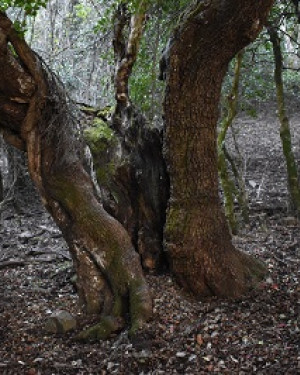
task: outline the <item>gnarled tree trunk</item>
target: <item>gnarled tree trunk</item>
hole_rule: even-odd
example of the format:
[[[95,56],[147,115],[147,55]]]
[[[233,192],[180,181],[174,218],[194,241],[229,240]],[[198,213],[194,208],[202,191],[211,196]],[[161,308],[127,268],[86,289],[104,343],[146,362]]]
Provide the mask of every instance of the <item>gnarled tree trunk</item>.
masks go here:
[[[165,258],[163,254],[163,229],[167,202],[169,194],[169,184],[162,152],[162,130],[150,125],[140,111],[131,103],[130,96],[129,78],[136,60],[145,22],[148,0],[141,0],[132,14],[128,11],[126,3],[121,3],[117,9],[114,18],[114,36],[113,40],[115,63],[115,89],[116,107],[110,123],[102,121],[97,125],[108,135],[107,142],[98,138],[98,147],[95,143],[97,155],[94,159],[103,196],[104,207],[125,226],[131,236],[136,249],[141,255],[143,267],[149,270],[158,270],[165,266]],[[97,133],[96,128],[88,134]]]
[[[163,229],[165,222],[166,208],[169,195],[169,183],[162,151],[162,130],[148,123],[143,115],[132,104],[127,112],[128,116],[122,118],[122,125],[110,120],[108,108],[99,111],[88,108],[84,110],[88,117],[89,126],[85,130],[84,134],[93,156],[94,167],[100,187],[102,201],[105,210],[123,224],[130,236],[136,250],[140,254],[143,268],[149,271],[162,271],[166,266],[166,261],[163,250]],[[92,112],[96,112],[95,118]]]
[[[81,150],[83,146],[76,134],[76,120],[71,113],[66,95],[60,82],[52,75],[15,31],[10,21],[4,13],[0,13],[0,127],[6,140],[14,146],[27,152],[29,170],[45,205],[62,231],[73,258],[78,277],[78,288],[81,300],[90,312],[100,312],[111,317],[81,335],[83,339],[87,337],[101,338],[123,325],[122,317],[129,312],[131,319],[131,328],[133,333],[151,313],[151,300],[146,282],[143,276],[138,254],[134,250],[128,234],[121,224],[106,213],[97,197],[92,180],[83,165]],[[9,42],[13,47],[15,54],[10,51]]]
[[[178,281],[196,296],[216,295],[221,296],[237,296],[248,290],[263,273],[263,267],[254,259],[238,251],[233,247],[225,216],[222,210],[218,193],[218,172],[217,167],[216,126],[219,112],[218,107],[222,83],[229,62],[238,51],[254,40],[263,26],[273,1],[269,0],[217,0],[207,1],[197,0],[181,19],[171,38],[168,49],[163,55],[168,67],[166,93],[164,105],[166,130],[165,137],[165,151],[170,178],[171,192],[165,232],[166,248],[168,252],[172,269]]]

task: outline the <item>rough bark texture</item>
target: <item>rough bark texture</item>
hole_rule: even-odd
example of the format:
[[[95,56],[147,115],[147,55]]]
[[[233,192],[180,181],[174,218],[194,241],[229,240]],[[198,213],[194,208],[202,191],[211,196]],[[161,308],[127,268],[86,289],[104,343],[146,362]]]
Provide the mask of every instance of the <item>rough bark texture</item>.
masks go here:
[[[105,208],[124,225],[129,232],[136,248],[141,255],[144,268],[158,270],[165,265],[162,248],[163,228],[165,221],[165,214],[169,191],[169,186],[164,159],[162,153],[162,131],[151,126],[137,108],[130,101],[129,78],[136,60],[145,20],[148,1],[140,1],[131,15],[125,3],[120,4],[116,11],[114,19],[114,35],[113,42],[115,62],[115,89],[116,107],[113,113],[111,121],[99,113],[100,117],[94,119],[94,126],[86,131],[87,139],[95,156],[95,165]]]
[[[121,222],[127,230],[137,251],[140,253],[143,267],[148,270],[154,270],[159,271],[167,265],[162,246],[163,242],[163,229],[165,222],[166,210],[169,193],[169,183],[162,151],[162,133],[161,129],[151,127],[144,117],[133,106],[126,110],[132,112],[126,116],[131,119],[130,123],[123,124],[121,128],[114,121],[110,121],[109,108],[104,110],[96,111],[90,108],[83,109],[89,116],[89,126],[85,131],[85,137],[93,155],[94,166],[100,187],[104,209]]]
[[[218,116],[218,106],[223,78],[229,62],[237,52],[252,41],[261,29],[273,2],[272,0],[249,0],[233,1],[214,0],[210,1],[195,1],[192,6],[181,19],[170,42],[167,57],[168,64],[166,94],[164,104],[166,129],[165,140],[165,153],[170,176],[171,191],[165,232],[166,248],[168,252],[172,269],[178,281],[188,290],[198,297],[210,295],[227,296],[237,296],[245,292],[263,274],[263,267],[255,260],[236,250],[231,243],[231,238],[218,194],[218,173],[217,166],[216,127]]]
[[[293,152],[289,121],[286,111],[285,105],[283,81],[282,77],[283,65],[283,60],[280,43],[281,42],[275,27],[268,25],[268,31],[273,48],[274,60],[275,60],[274,79],[276,87],[277,104],[278,112],[278,116],[280,123],[280,136],[286,164],[288,188],[290,195],[290,201],[292,210],[298,215],[300,215],[300,189],[297,165]]]
[[[128,234],[122,225],[105,212],[95,193],[95,187],[91,178],[84,168],[80,151],[82,145],[75,134],[76,123],[69,110],[68,103],[62,86],[56,78],[51,74],[14,30],[10,21],[4,13],[0,13],[0,127],[7,141],[19,148],[27,151],[29,172],[41,195],[43,202],[61,229],[70,249],[78,276],[78,288],[81,300],[89,312],[99,312],[114,318],[103,322],[83,334],[79,338],[101,338],[112,330],[120,328],[119,318],[130,312],[132,333],[151,313],[151,300],[146,282],[143,276],[138,255],[134,250]],[[17,58],[9,51],[8,42],[13,46]]]

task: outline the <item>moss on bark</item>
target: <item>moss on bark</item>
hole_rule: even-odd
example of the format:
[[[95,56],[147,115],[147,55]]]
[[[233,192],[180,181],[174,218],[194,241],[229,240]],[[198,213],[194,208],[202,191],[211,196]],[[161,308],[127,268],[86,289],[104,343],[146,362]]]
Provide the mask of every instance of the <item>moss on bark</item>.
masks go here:
[[[290,194],[291,209],[294,210],[297,215],[300,215],[300,190],[298,170],[292,148],[292,143],[289,122],[286,112],[284,96],[284,88],[282,76],[283,64],[282,60],[283,60],[280,43],[281,42],[275,27],[269,25],[268,30],[273,49],[275,64],[274,77],[276,88],[278,115],[280,123],[280,136],[286,164],[288,189]]]

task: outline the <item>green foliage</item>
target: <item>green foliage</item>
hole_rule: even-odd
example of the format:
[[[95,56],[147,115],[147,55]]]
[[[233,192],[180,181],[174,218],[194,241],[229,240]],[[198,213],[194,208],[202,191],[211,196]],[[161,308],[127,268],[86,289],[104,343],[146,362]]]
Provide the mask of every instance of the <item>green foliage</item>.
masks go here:
[[[252,116],[256,116],[256,107],[258,103],[275,99],[275,87],[273,75],[274,67],[274,60],[272,44],[269,39],[268,33],[264,30],[253,44],[247,47],[244,59],[241,78],[240,97],[241,95],[240,108]],[[297,61],[300,68],[300,60],[297,56],[297,52],[299,48],[297,41],[299,37],[299,30],[298,19],[294,5],[291,0],[276,0],[269,19],[269,23],[276,27],[280,34],[282,51],[284,59],[283,64],[285,68],[283,74],[286,93],[299,94],[299,77],[300,73],[297,69]],[[231,64],[223,86],[223,107],[228,92],[233,74],[233,69]],[[296,69],[294,69],[296,63]]]
[[[95,33],[105,34],[112,31],[113,20],[118,4],[126,2],[129,15],[139,11],[141,5],[148,8],[147,12],[147,19],[138,54],[137,60],[134,66],[129,82],[130,96],[133,102],[139,106],[146,114],[152,118],[154,117],[154,111],[159,114],[161,107],[164,84],[158,80],[159,72],[159,61],[164,48],[181,11],[190,1],[186,0],[130,0],[126,1],[118,0],[113,0],[104,3],[106,7],[94,28]],[[100,56],[103,58],[109,57],[109,61],[113,64],[112,49],[105,52]],[[104,78],[99,78],[104,87],[106,82]],[[101,4],[104,1],[100,0]]]
[[[160,114],[163,99],[164,83],[158,80],[159,72],[159,63],[162,52],[167,43],[182,8],[187,2],[186,0],[178,1],[171,0],[167,1],[156,0],[150,1],[150,5],[148,13],[148,17],[142,38],[138,55],[137,60],[133,68],[133,71],[129,81],[130,87],[130,97],[151,119]]]
[[[102,32],[100,33],[105,33],[111,30],[112,26],[112,22],[113,16],[116,10],[116,7],[114,3],[112,6],[106,8],[103,13],[102,17],[100,17],[98,21],[94,27],[94,32],[97,33]]]
[[[14,8],[21,8],[25,11],[26,15],[32,16],[36,15],[38,10],[42,7],[46,7],[48,0],[2,0],[0,6],[0,11],[5,11],[9,8],[13,7]]]
[[[76,17],[80,18],[81,19],[86,20],[88,17],[92,10],[90,7],[86,6],[83,4],[78,4],[74,6],[74,8],[76,13]]]
[[[22,20],[17,19],[13,22],[15,30],[19,33],[21,37],[25,37],[24,36],[27,30],[26,27],[26,17],[35,17],[38,11],[41,7],[45,8],[47,4],[48,0],[1,0],[0,7],[0,11],[4,12],[12,8],[19,8],[24,11],[24,16]]]

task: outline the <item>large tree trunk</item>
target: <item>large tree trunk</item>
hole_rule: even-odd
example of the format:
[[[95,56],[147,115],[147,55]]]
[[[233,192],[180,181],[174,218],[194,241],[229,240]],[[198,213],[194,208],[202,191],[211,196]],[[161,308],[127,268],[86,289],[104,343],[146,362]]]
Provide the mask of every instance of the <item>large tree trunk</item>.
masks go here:
[[[138,254],[134,250],[128,234],[121,224],[106,213],[96,194],[93,182],[83,165],[81,152],[83,145],[76,133],[76,120],[70,110],[68,100],[61,84],[47,69],[14,30],[10,21],[4,13],[0,13],[0,127],[6,140],[15,146],[27,152],[29,170],[45,205],[62,231],[70,249],[78,275],[78,288],[81,300],[89,312],[103,313],[117,319],[106,320],[82,335],[81,338],[90,337],[99,338],[106,335],[111,330],[119,328],[120,319],[130,312],[132,333],[151,315],[151,300],[146,282],[143,276]],[[8,42],[12,45],[17,58],[9,51]]]
[[[100,183],[104,207],[126,227],[137,250],[141,255],[143,267],[150,270],[160,269],[165,265],[162,246],[166,207],[169,193],[169,184],[162,152],[162,129],[156,128],[147,122],[145,118],[130,100],[129,79],[136,60],[145,20],[148,1],[141,0],[131,14],[129,11],[126,2],[121,3],[116,10],[114,17],[114,35],[113,40],[115,63],[115,89],[116,107],[112,117],[112,121],[106,121],[105,116],[94,120],[94,126],[87,130],[87,139],[95,156],[94,160],[98,179]]]
[[[218,194],[218,172],[217,167],[216,126],[218,118],[218,107],[222,83],[229,62],[235,54],[253,40],[261,29],[273,2],[272,0],[226,0],[201,1],[197,0],[182,18],[170,41],[168,50],[164,53],[164,65],[168,67],[166,93],[164,105],[166,130],[165,139],[166,158],[170,176],[171,192],[165,232],[166,246],[174,273],[180,284],[197,296],[217,295],[222,296],[237,296],[245,292],[263,274],[263,267],[254,259],[236,250],[231,243],[231,238]]]
[[[136,250],[140,253],[143,268],[150,271],[160,271],[166,267],[166,261],[163,250],[163,229],[165,222],[166,210],[169,193],[169,183],[162,151],[162,129],[150,125],[136,107],[131,106],[125,110],[126,116],[123,111],[113,116],[113,121],[110,120],[109,108],[98,111],[91,108],[82,108],[88,117],[89,126],[85,130],[84,134],[93,156],[94,167],[99,183],[104,209],[124,225],[131,238]]]

